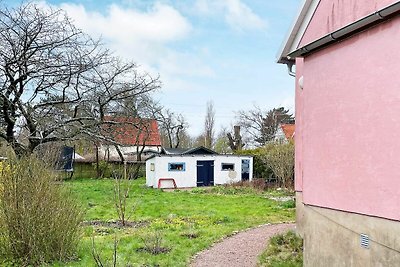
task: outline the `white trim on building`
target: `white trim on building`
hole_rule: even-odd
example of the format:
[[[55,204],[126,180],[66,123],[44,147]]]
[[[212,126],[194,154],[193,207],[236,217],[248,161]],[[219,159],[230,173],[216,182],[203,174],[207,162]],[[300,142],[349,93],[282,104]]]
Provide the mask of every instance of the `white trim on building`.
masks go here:
[[[292,59],[287,58],[287,55],[297,49],[306,30],[321,0],[304,0],[303,4],[300,10],[296,19],[283,43],[278,55],[277,60],[278,63],[283,63],[285,64]]]

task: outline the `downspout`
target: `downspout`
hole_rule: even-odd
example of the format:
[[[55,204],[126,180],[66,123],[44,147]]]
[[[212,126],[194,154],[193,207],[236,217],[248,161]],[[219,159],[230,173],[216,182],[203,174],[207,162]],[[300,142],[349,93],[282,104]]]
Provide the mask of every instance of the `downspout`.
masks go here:
[[[289,60],[286,64],[288,69],[288,74],[293,77],[296,77],[296,74],[293,70],[293,66],[295,65],[294,62],[290,61]]]

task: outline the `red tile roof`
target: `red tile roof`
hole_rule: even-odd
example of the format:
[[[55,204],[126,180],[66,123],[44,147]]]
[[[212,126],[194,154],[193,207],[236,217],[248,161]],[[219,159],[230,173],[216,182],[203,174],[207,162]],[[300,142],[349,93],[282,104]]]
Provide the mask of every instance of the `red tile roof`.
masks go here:
[[[160,134],[158,128],[158,124],[156,120],[152,119],[144,119],[128,117],[117,117],[105,116],[104,119],[106,121],[117,122],[117,124],[103,126],[103,130],[107,131],[114,139],[114,140],[122,145],[129,146],[139,145],[154,146],[161,146],[161,139]]]
[[[287,140],[291,140],[294,139],[295,133],[295,124],[281,124],[281,127],[284,133]]]

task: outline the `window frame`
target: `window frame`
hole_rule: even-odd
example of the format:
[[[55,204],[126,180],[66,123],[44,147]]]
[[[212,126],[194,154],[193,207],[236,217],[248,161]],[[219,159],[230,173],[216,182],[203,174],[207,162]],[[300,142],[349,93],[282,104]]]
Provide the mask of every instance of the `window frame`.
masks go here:
[[[184,162],[168,162],[168,171],[171,172],[182,172],[186,171],[186,163]],[[172,165],[182,165],[182,169],[174,169],[170,168],[173,166]]]
[[[221,171],[235,171],[235,163],[221,163]],[[232,169],[228,168],[224,168],[224,165],[232,165]]]

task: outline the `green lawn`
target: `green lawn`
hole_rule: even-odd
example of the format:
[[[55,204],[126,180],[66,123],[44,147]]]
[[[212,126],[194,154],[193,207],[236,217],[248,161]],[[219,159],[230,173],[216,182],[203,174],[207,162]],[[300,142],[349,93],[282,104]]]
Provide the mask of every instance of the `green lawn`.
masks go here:
[[[145,188],[144,179],[133,181],[128,201],[129,205],[136,207],[129,220],[137,222],[141,222],[140,227],[119,229],[101,226],[84,226],[82,240],[78,250],[78,259],[70,262],[66,266],[95,266],[92,257],[92,236],[95,236],[96,249],[105,260],[111,261],[115,235],[119,241],[118,246],[118,266],[186,266],[194,254],[208,247],[214,242],[236,231],[266,223],[274,223],[294,221],[294,209],[290,203],[281,203],[268,199],[269,193],[258,193],[252,190],[230,189],[221,188],[217,190],[209,190],[195,189],[191,191],[181,191],[165,192],[161,190]],[[113,196],[114,180],[99,180],[83,179],[65,182],[71,189],[71,193],[79,200],[86,211],[85,220],[113,221],[117,219],[117,214],[114,207]],[[143,239],[148,241],[156,235],[162,237],[162,246],[169,249],[169,252],[156,255],[143,251],[144,244]],[[67,264],[60,263],[55,266],[63,266]]]

